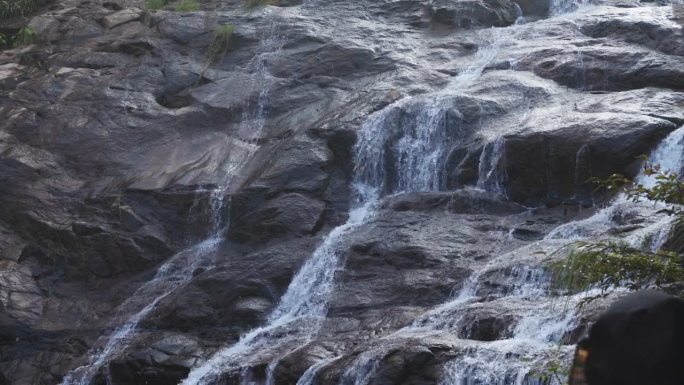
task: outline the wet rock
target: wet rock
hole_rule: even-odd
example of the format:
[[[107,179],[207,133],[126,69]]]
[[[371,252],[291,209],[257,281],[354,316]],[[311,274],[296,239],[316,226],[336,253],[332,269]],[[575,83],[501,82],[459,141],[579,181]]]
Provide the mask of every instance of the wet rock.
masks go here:
[[[162,300],[148,319],[143,320],[143,324],[150,328],[182,332],[215,341],[234,341],[247,330],[264,322],[269,313],[275,306],[302,262],[309,254],[314,246],[309,238],[280,243],[260,251],[239,255],[229,249],[225,250],[219,258],[219,266],[197,274],[190,284],[172,293]],[[254,269],[256,263],[260,268]]]
[[[103,18],[103,22],[104,26],[108,28],[113,28],[120,25],[140,19],[144,15],[144,11],[140,9],[136,8],[127,8],[114,13]]]
[[[636,9],[616,10],[613,15],[602,15],[584,23],[580,28],[581,32],[594,38],[608,38],[617,39],[629,43],[651,48],[669,55],[684,56],[684,43],[681,26],[675,23],[665,23],[653,14],[653,10],[646,8],[634,8]]]
[[[138,350],[132,355],[113,360],[108,366],[109,381],[113,384],[128,384],[143,380],[150,384],[159,384],[178,383],[184,379],[200,353],[197,341],[182,335],[169,335]]]
[[[458,323],[461,325],[460,335],[464,338],[480,341],[494,341],[502,339],[511,338],[513,333],[512,327],[515,323],[516,317],[512,315],[498,314],[493,311],[488,312],[486,311],[482,312],[472,311]]]
[[[515,2],[521,7],[522,13],[526,18],[530,16],[548,16],[551,6],[551,1],[545,0],[516,0]]]
[[[230,231],[230,238],[243,242],[267,241],[276,238],[288,235],[301,236],[313,234],[317,229],[325,206],[324,202],[296,193],[288,193],[272,199],[267,199],[262,191],[256,190],[237,195],[233,198],[231,212],[232,221]],[[261,195],[261,199],[254,199]]]
[[[512,230],[511,235],[518,239],[530,241],[543,239],[544,234],[534,230],[530,229],[521,228],[517,228]]]
[[[25,325],[34,325],[39,322],[43,311],[43,295],[32,276],[30,269],[12,262],[0,264],[0,302],[5,313]]]
[[[505,0],[463,1],[434,0],[430,5],[430,14],[433,21],[453,27],[460,28],[493,27],[491,26],[501,27],[513,24],[519,15],[518,6],[513,2]]]
[[[400,211],[428,211],[434,209],[443,209],[453,213],[466,214],[510,214],[525,211],[524,207],[514,203],[505,201],[494,194],[477,189],[467,188],[449,193],[416,193],[404,194],[393,196],[384,202],[384,206],[393,210]]]
[[[535,74],[555,81],[566,86],[583,90],[596,90],[607,91],[630,90],[650,86],[654,86],[679,90],[684,89],[684,84],[682,80],[684,72],[684,64],[674,57],[666,55],[633,48],[629,50],[614,47],[588,46],[575,51],[557,50],[552,49],[536,53],[519,64],[531,69]]]
[[[677,127],[672,122],[653,118],[624,115],[614,115],[612,119],[606,120],[607,116],[596,118],[593,122],[599,125],[582,123],[574,124],[570,123],[549,132],[533,132],[506,137],[504,146],[505,160],[499,164],[506,176],[507,194],[514,201],[524,204],[532,204],[542,202],[559,203],[564,198],[574,196],[589,175],[604,178],[613,173],[620,173],[633,177],[638,170],[638,163],[634,161],[639,155],[647,153],[667,132]],[[587,174],[576,175],[585,167],[591,171]],[[585,157],[579,157],[580,150],[587,152]]]
[[[392,352],[383,358],[378,367],[371,383],[376,385],[405,384],[432,384],[437,383],[441,375],[441,368],[435,354],[426,347],[417,347],[413,348],[408,348]]]

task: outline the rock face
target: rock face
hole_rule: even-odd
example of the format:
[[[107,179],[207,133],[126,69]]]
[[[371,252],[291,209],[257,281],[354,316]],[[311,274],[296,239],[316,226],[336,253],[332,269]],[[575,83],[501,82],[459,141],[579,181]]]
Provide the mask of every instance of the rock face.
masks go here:
[[[634,178],[640,170],[639,156],[651,152],[664,138],[684,124],[684,39],[672,7],[659,2],[603,3],[556,17],[579,4],[498,0],[452,1],[441,0],[289,1],[247,9],[241,0],[202,2],[200,11],[145,10],[143,2],[64,0],[25,20],[38,35],[36,43],[0,50],[0,384],[176,384],[208,367],[208,383],[341,384],[455,384],[467,377],[478,384],[519,375],[533,381],[532,365],[558,354],[565,359],[582,329],[609,300],[577,313],[553,308],[554,301],[576,301],[551,292],[545,257],[571,239],[603,237],[618,233],[651,237],[663,220],[648,207],[624,205],[594,214],[599,200],[585,180],[618,172]],[[222,55],[210,56],[216,29],[229,24],[235,27]],[[540,344],[563,343],[561,350],[537,350],[524,341],[537,339]],[[679,228],[669,244],[680,245]],[[327,272],[302,277],[304,271]]]

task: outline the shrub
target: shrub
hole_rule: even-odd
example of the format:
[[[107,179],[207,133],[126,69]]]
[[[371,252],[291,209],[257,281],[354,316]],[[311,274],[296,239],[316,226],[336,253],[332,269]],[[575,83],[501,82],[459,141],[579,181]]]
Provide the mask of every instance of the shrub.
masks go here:
[[[180,12],[191,12],[196,11],[200,9],[200,3],[195,0],[181,0],[174,5],[174,10]]]
[[[34,43],[38,40],[38,34],[30,27],[25,27],[20,29],[14,37],[13,41],[15,46],[27,45]]]
[[[47,2],[44,0],[0,0],[0,19],[4,18],[8,18],[18,16],[24,16],[32,12],[39,6]]]
[[[666,251],[648,252],[630,246],[623,242],[607,241],[594,242],[575,242],[571,252],[566,260],[557,262],[551,265],[555,275],[555,283],[561,288],[573,291],[579,291],[594,287],[598,289],[603,293],[614,287],[625,285],[631,290],[637,290],[650,286],[662,287],[667,284],[684,281],[684,269],[681,264],[681,258],[677,253]]]

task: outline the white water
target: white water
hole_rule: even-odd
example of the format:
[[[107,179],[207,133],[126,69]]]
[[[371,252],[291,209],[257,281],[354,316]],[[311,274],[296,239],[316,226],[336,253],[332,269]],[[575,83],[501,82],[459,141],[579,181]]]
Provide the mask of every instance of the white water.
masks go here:
[[[505,178],[499,169],[500,165],[505,162],[505,157],[504,153],[505,145],[505,139],[502,135],[494,141],[485,145],[481,153],[479,161],[479,165],[477,187],[483,190],[493,192],[498,195],[505,197],[506,193],[504,188]]]
[[[570,296],[552,297],[548,292],[548,280],[543,269],[523,266],[522,270],[511,269],[509,277],[518,277],[518,282],[513,284],[509,294],[503,297],[504,302],[524,300],[530,303],[516,304],[515,311],[522,316],[516,323],[511,338],[498,341],[480,343],[466,349],[461,357],[445,365],[442,385],[533,385],[537,384],[558,385],[566,379],[552,377],[543,383],[539,376],[549,361],[556,360],[568,364],[574,347],[560,344],[563,335],[571,330],[576,322],[576,307],[583,298],[598,294],[594,290]],[[456,299],[437,308],[412,325],[408,330],[459,330],[459,323],[471,305],[479,300],[476,295],[478,278],[484,272],[478,272],[473,275]],[[619,197],[613,205],[584,220],[558,226],[542,243],[552,239],[560,239],[568,241],[607,235],[605,231],[614,226],[611,219],[626,203],[624,197]],[[665,170],[681,171],[684,162],[684,126],[670,134],[653,152],[650,158],[651,162],[661,164]],[[646,246],[651,249],[658,249],[667,237],[669,218],[665,217],[653,220],[650,225],[624,239],[637,246],[646,234],[654,234],[652,243]],[[643,214],[653,216],[658,207],[649,204],[639,207]],[[653,183],[647,176],[639,175],[636,180],[642,184]],[[484,267],[485,271],[498,264],[505,255]]]
[[[319,322],[325,314],[327,299],[332,289],[334,275],[339,263],[339,248],[344,236],[364,223],[372,214],[376,200],[371,198],[366,200],[361,206],[352,210],[346,223],[334,229],[330,233],[294,277],[276,309],[269,315],[267,324],[246,334],[235,344],[220,350],[204,363],[190,372],[182,384],[204,384],[214,379],[228,368],[238,364],[240,359],[252,352],[270,347],[275,344],[282,345],[293,342],[301,344],[317,331]],[[288,326],[288,336],[275,340],[272,335],[276,330]],[[290,329],[296,323],[305,323],[299,325],[299,330],[294,331]]]
[[[367,351],[359,355],[349,367],[343,372],[338,385],[363,385],[368,384],[371,379],[376,372],[379,366],[379,352]]]
[[[445,189],[444,159],[448,142],[458,138],[458,127],[452,127],[457,123],[449,120],[447,114],[454,105],[454,97],[459,95],[479,77],[487,66],[495,59],[504,39],[497,28],[482,32],[487,43],[481,45],[469,65],[456,76],[445,89],[424,98],[409,98],[401,100],[370,116],[362,127],[357,143],[356,174],[361,182],[379,190],[383,194],[410,192],[438,191]]]
[[[397,127],[390,124],[396,115],[400,102],[370,116],[361,129],[354,149],[355,161],[354,189],[356,205],[351,211],[347,222],[331,231],[295,276],[277,306],[268,317],[267,324],[251,331],[240,338],[237,343],[220,350],[200,366],[192,370],[182,384],[187,385],[206,384],[216,380],[220,374],[229,369],[237,369],[242,359],[257,351],[288,345],[302,346],[319,330],[320,322],[325,315],[328,298],[333,287],[335,273],[340,262],[340,247],[346,235],[365,223],[373,216],[380,194],[397,191],[430,191],[442,188],[441,176],[442,147],[445,136],[445,105],[422,104],[416,114],[409,114],[413,119]],[[465,87],[477,78],[484,68],[496,56],[496,46],[492,45],[478,51],[474,64],[455,78],[454,87]],[[389,191],[387,184],[390,170],[396,173],[396,187]],[[392,165],[386,165],[387,155],[384,150],[390,151],[394,161]],[[272,335],[287,328],[287,334],[274,339]],[[400,140],[391,142],[397,134]]]
[[[261,88],[253,108],[248,105],[243,109],[241,120],[241,126],[240,130],[246,133],[249,143],[256,144],[261,138],[268,116],[268,109],[270,101],[270,94],[274,84],[274,80],[270,73],[270,69],[269,60],[280,52],[285,42],[283,36],[278,34],[279,23],[274,21],[259,42],[254,59],[249,63],[248,68],[253,74],[251,81]]]
[[[103,336],[89,353],[89,359],[88,363],[69,372],[62,381],[62,385],[88,385],[102,368],[113,358],[124,351],[136,335],[138,326],[156,306],[159,302],[178,289],[189,283],[197,269],[210,267],[213,262],[213,256],[223,240],[226,229],[223,225],[224,221],[223,215],[225,203],[224,188],[217,188],[210,193],[211,216],[213,221],[213,228],[208,238],[174,255],[159,267],[154,277],[138,288],[130,298],[120,305],[117,311],[120,316],[116,318],[125,317],[125,321],[114,327],[114,331],[107,336]]]
[[[303,374],[296,384],[297,385],[312,385],[317,378],[319,372],[333,362],[340,358],[338,357],[332,357],[334,358],[325,359],[318,362],[307,369]]]
[[[684,157],[682,154],[684,147],[684,126],[674,131],[663,140],[649,158],[649,163],[660,165],[662,170],[675,172],[681,174],[684,169]],[[635,179],[635,183],[639,183],[649,188],[654,186],[656,182],[655,176],[648,176],[641,174]]]

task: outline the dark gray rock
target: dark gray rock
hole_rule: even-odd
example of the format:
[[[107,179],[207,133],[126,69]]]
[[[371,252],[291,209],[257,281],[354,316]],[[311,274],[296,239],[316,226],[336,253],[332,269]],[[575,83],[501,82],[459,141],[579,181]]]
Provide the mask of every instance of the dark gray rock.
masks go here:
[[[467,0],[454,1],[442,0],[433,0],[429,7],[431,17],[434,22],[447,25],[451,27],[458,28],[497,27],[511,26],[519,15],[519,9],[515,2],[504,0],[486,0],[482,1],[478,0],[473,1]]]

